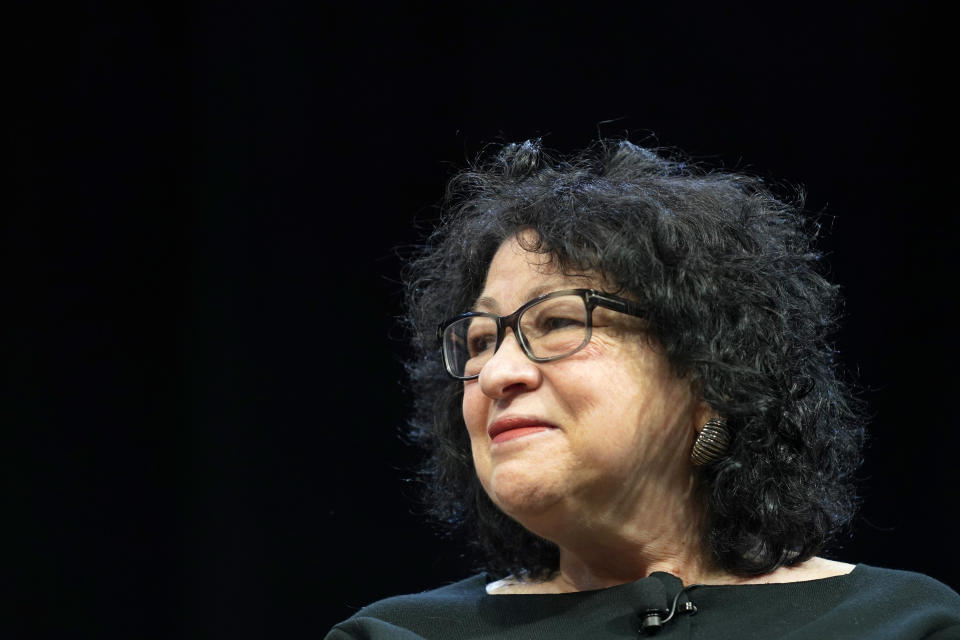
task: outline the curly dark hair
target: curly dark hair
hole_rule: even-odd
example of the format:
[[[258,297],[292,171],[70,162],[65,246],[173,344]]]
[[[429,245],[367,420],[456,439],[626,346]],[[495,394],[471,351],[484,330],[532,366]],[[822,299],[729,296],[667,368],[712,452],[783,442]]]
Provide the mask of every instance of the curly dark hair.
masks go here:
[[[757,177],[709,169],[623,141],[601,140],[583,152],[563,157],[543,150],[539,140],[509,145],[480,159],[450,180],[439,224],[405,270],[407,320],[414,348],[406,369],[416,398],[408,434],[429,453],[420,472],[430,513],[456,535],[466,535],[484,555],[483,568],[492,574],[544,575],[558,569],[559,549],[500,512],[478,482],[461,410],[463,383],[446,376],[435,337],[438,323],[468,309],[481,291],[492,257],[502,243],[522,229],[533,229],[525,249],[551,255],[565,272],[594,273],[641,303],[647,326],[678,376],[687,376],[701,398],[726,419],[732,437],[727,456],[699,471],[710,524],[704,545],[719,567],[739,575],[757,575],[804,561],[816,554],[850,522],[857,503],[853,474],[860,463],[864,433],[859,403],[839,374],[829,340],[838,320],[839,290],[821,275],[821,255],[812,247],[820,225],[802,210],[802,197],[779,198]]]

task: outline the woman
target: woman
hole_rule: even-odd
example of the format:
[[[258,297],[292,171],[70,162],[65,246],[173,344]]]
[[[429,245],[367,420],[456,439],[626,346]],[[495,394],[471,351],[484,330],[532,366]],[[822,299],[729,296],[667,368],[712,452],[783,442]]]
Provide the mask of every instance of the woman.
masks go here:
[[[453,179],[443,221],[407,274],[410,323],[418,356],[408,366],[418,399],[412,434],[431,454],[424,473],[434,516],[474,543],[484,559],[485,573],[434,591],[376,602],[333,629],[327,638],[618,638],[658,632],[664,637],[709,638],[960,637],[960,597],[944,585],[924,576],[832,561],[817,555],[850,520],[856,503],[851,478],[859,462],[863,432],[857,409],[837,374],[828,338],[834,325],[838,291],[818,273],[819,257],[811,246],[816,226],[747,176],[698,170],[625,142],[602,142],[593,150],[558,161],[527,141]]]

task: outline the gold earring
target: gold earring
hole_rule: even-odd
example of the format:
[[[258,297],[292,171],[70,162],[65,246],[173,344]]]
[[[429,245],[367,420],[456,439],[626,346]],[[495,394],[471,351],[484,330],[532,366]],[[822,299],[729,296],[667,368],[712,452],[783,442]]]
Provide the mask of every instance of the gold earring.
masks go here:
[[[721,458],[726,452],[729,445],[730,435],[725,423],[719,419],[715,418],[707,421],[694,442],[690,457],[692,463],[696,466],[701,466],[709,464]]]

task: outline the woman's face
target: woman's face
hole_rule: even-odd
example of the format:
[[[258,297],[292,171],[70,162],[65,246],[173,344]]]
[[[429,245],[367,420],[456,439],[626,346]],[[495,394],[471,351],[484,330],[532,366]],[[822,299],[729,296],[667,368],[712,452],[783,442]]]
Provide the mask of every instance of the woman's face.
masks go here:
[[[694,398],[688,382],[674,376],[666,360],[640,330],[643,320],[598,307],[593,313],[594,330],[589,344],[570,357],[547,363],[534,363],[524,355],[511,331],[475,380],[464,382],[463,415],[469,433],[476,470],[484,489],[501,509],[541,536],[555,540],[556,528],[588,522],[598,526],[606,517],[618,521],[631,518],[638,506],[660,498],[675,483],[690,483],[689,451],[696,429],[709,417],[707,407]],[[502,245],[492,261],[476,310],[506,315],[537,295],[566,288],[603,288],[603,283],[589,275],[564,276],[545,255],[526,252],[513,237]]]

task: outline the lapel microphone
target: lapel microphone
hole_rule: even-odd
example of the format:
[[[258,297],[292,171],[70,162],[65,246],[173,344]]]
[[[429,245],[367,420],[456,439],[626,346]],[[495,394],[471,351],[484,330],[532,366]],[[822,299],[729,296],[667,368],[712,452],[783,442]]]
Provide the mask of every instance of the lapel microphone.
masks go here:
[[[696,584],[689,585],[679,590],[668,609],[666,589],[661,581],[651,576],[638,582],[638,595],[640,606],[640,613],[641,621],[639,631],[647,636],[654,635],[660,631],[662,627],[674,617],[678,611],[678,603],[681,595],[685,592],[700,585]],[[693,614],[698,610],[692,602],[688,601],[679,607],[679,612]]]
[[[637,596],[640,603],[640,612],[641,620],[640,631],[648,636],[659,632],[669,611],[667,607],[667,594],[664,586],[657,578],[649,577],[638,582],[638,592]]]

